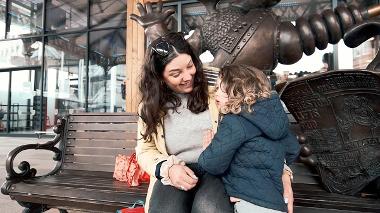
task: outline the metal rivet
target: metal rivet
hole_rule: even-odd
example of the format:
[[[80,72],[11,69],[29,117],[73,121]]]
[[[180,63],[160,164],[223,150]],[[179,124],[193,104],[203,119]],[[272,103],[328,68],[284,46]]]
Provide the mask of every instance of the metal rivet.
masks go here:
[[[245,26],[247,25],[247,22],[245,22],[241,23]]]
[[[27,193],[28,196],[31,196],[33,194],[31,193]]]
[[[71,126],[70,124],[70,128],[73,128],[72,124]]]
[[[73,134],[69,133],[69,137],[70,136]]]
[[[250,36],[252,34],[248,33],[247,36]]]
[[[14,188],[16,187],[11,187],[12,190],[16,189]]]
[[[240,25],[237,27],[240,29],[243,27]]]
[[[243,42],[246,42],[246,39],[243,39]]]
[[[260,16],[259,19],[263,19],[264,18]]]
[[[233,29],[234,32],[238,32],[238,29]]]
[[[65,150],[68,151],[70,151],[70,149]]]

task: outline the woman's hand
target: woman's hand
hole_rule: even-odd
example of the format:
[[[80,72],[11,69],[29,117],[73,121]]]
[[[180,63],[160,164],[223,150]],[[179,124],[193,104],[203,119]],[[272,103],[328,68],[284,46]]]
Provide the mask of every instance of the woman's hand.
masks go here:
[[[137,7],[140,13],[140,16],[139,16],[135,14],[131,14],[130,17],[133,20],[137,22],[144,28],[146,28],[157,23],[167,23],[168,19],[171,15],[175,13],[175,9],[170,9],[163,11],[162,12],[163,4],[160,0],[157,4],[157,9],[153,11],[152,3],[148,2],[144,5],[140,3],[137,4]]]
[[[182,190],[187,191],[195,187],[198,181],[198,178],[190,168],[186,166],[179,164],[177,164],[170,167],[169,172],[169,177],[174,187],[175,187]]]
[[[287,202],[288,209],[288,213],[293,213],[293,203],[294,199],[293,196],[293,192],[291,184],[291,178],[288,174],[287,172],[284,172],[282,176],[282,179],[284,191],[283,197],[284,195],[285,202]]]

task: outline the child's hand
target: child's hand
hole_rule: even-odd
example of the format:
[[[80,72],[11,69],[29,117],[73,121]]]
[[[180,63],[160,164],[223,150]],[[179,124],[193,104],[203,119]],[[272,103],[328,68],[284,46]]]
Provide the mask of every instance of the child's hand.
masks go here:
[[[212,129],[207,129],[203,131],[203,144],[202,146],[204,151],[207,147],[208,147],[212,140],[214,136],[214,133]]]

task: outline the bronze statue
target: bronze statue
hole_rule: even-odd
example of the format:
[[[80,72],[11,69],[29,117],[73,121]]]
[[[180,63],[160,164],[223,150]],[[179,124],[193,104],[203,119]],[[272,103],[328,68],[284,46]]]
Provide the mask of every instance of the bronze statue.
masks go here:
[[[356,6],[348,6],[344,4],[339,5],[335,10],[326,10],[319,14],[314,14],[307,19],[303,17],[298,18],[294,27],[290,22],[281,22],[277,16],[269,9],[281,1],[279,0],[236,0],[229,8],[217,9],[216,6],[219,1],[207,0],[199,0],[206,6],[207,12],[203,25],[197,28],[193,34],[188,40],[196,52],[200,54],[208,49],[214,55],[214,59],[210,66],[219,68],[231,64],[246,64],[254,66],[269,73],[276,67],[278,62],[284,64],[291,64],[300,60],[303,54],[309,55],[313,54],[316,48],[321,49],[325,49],[329,43],[336,44],[348,29],[356,24],[362,23],[364,20],[377,15],[379,12],[377,8],[361,11]],[[150,2],[144,5],[138,2],[137,6],[141,15],[139,16],[132,14],[131,18],[139,23],[145,30],[146,35],[150,41],[168,33],[167,23],[170,17],[175,11],[170,9],[162,12],[162,2],[158,3],[155,10]]]
[[[301,155],[301,160],[317,168],[323,184],[329,191],[352,195],[357,193],[370,182],[376,180],[380,180],[380,75],[374,71],[380,69],[380,55],[378,55],[365,71],[335,71],[298,79],[287,84],[281,91],[281,97],[298,122],[301,128],[300,141],[305,142]],[[214,56],[211,66],[218,68],[231,64],[249,64],[270,73],[276,66],[278,62],[284,64],[291,64],[300,60],[303,54],[310,55],[314,53],[315,48],[325,49],[329,43],[336,44],[343,37],[349,47],[357,46],[369,38],[380,33],[380,22],[366,20],[380,14],[380,6],[361,11],[357,7],[341,4],[334,10],[326,10],[319,14],[311,15],[308,19],[304,17],[298,18],[294,27],[290,22],[281,22],[277,16],[269,9],[281,0],[236,0],[231,7],[220,9],[215,8],[218,1],[200,0],[207,7],[207,13],[203,25],[195,30],[193,34],[188,40],[197,54],[209,49]],[[158,3],[155,10],[149,2],[144,5],[137,4],[141,17],[132,13],[131,18],[145,28],[145,33],[150,41],[168,33],[167,22],[173,10],[162,11],[162,2]]]

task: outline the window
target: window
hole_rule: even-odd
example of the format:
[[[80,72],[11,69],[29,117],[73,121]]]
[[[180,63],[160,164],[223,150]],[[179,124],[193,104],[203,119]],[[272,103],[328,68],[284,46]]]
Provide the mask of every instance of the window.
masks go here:
[[[116,27],[120,26],[121,27],[125,27],[126,25],[126,18],[128,17],[126,13],[127,5],[126,6],[126,1],[114,0],[92,0],[91,3],[90,13],[91,19],[91,27],[96,28]]]
[[[27,1],[29,0],[10,0],[8,4],[9,5],[8,18],[9,22],[7,23],[8,25],[7,38],[13,38],[31,35],[32,34],[41,34],[43,29],[42,24],[42,18],[43,0]]]
[[[89,101],[89,111],[102,112],[114,112],[125,111],[125,101],[122,95],[122,85],[125,78],[125,71],[126,67],[125,63],[126,55],[126,45],[125,41],[126,33],[126,29],[116,29],[112,30],[107,30],[95,31],[90,33],[90,43],[89,92],[88,103]]]
[[[87,15],[88,7],[87,9],[88,4],[86,0],[72,1],[74,0],[47,0],[46,21],[46,30],[50,32],[51,31],[61,32],[62,31],[75,30],[82,29],[87,27]]]
[[[85,111],[86,89],[86,53],[87,49],[86,42],[87,37],[86,34],[64,34],[66,35],[47,36],[45,50],[45,62],[46,78],[44,88],[44,95],[47,99],[46,101],[47,107],[46,116],[53,120],[52,118],[56,119],[56,116],[60,116],[68,114],[73,110]]]

